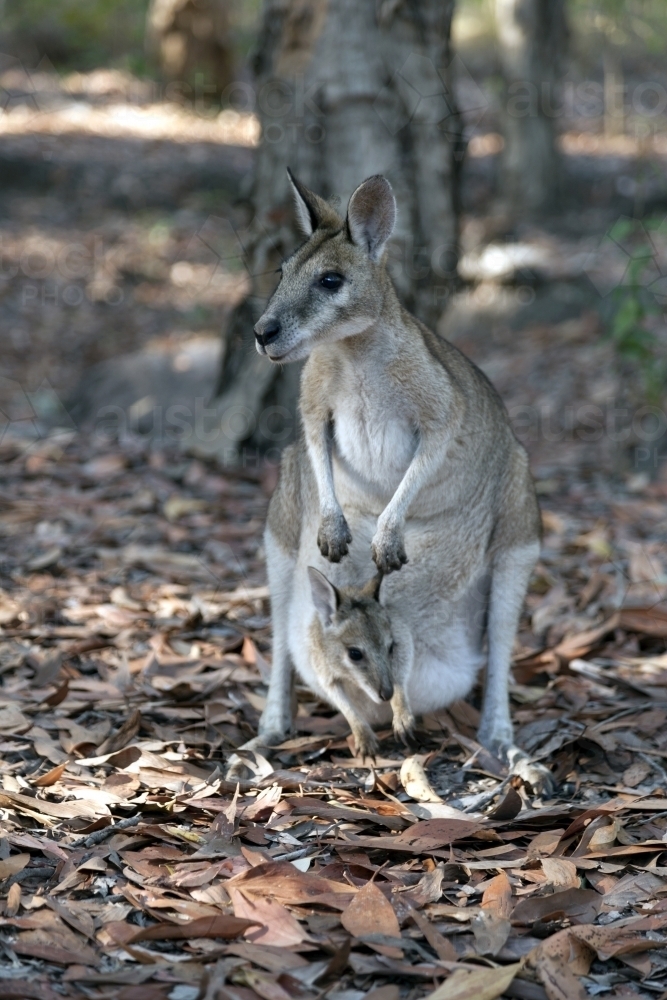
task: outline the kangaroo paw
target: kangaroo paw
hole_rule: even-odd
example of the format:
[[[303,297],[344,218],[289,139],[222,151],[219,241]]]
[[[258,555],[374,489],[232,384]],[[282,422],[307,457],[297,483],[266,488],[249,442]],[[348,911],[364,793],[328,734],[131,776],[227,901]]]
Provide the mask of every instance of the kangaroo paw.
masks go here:
[[[321,554],[332,562],[339,562],[343,556],[348,553],[348,547],[352,540],[352,536],[344,516],[342,513],[324,517],[319,528],[317,541]]]

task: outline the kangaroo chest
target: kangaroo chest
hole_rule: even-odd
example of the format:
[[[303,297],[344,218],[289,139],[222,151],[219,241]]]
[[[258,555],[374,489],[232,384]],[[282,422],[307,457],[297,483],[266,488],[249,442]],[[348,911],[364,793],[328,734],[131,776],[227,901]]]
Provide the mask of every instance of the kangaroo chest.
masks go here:
[[[342,466],[353,472],[355,476],[381,489],[394,490],[405,472],[415,452],[417,441],[414,423],[410,420],[401,405],[401,401],[389,389],[382,399],[364,391],[363,385],[355,387],[354,393],[347,393],[336,400],[333,407],[334,435],[334,454]]]

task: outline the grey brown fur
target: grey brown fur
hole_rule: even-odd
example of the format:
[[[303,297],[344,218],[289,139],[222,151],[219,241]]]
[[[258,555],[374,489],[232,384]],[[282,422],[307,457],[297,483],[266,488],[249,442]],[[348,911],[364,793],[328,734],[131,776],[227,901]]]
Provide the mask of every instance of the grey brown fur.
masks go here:
[[[318,681],[323,669],[310,626],[317,618],[307,567],[319,569],[337,588],[362,588],[376,569],[386,575],[381,596],[394,644],[391,660],[393,694],[390,705],[369,698],[362,666],[358,664],[358,692],[349,713],[377,724],[392,715],[398,735],[408,734],[414,716],[467,696],[482,665],[488,665],[479,740],[537,782],[546,778],[513,744],[508,695],[510,656],[528,580],[539,550],[540,518],[525,451],[514,436],[503,403],[483,373],[456,348],[435,335],[400,305],[385,266],[384,251],[397,215],[392,191],[386,179],[374,176],[353,193],[344,221],[329,205],[294,181],[298,217],[308,239],[282,267],[282,279],[256,327],[258,351],[277,363],[306,358],[301,385],[302,435],[284,454],[279,482],[271,502],[265,538],[274,627],[274,659],[269,693],[255,746],[278,743],[291,728],[289,690],[294,667],[308,685],[338,704]],[[343,276],[339,289],[324,288],[321,280],[328,275]],[[356,740],[363,752],[372,749],[368,737]]]

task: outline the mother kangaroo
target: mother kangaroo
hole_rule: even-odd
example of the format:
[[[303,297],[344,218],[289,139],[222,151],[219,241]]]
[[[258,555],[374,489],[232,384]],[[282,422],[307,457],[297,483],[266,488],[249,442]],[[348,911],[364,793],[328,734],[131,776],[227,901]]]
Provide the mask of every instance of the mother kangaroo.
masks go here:
[[[394,645],[392,656],[396,690],[392,704],[395,730],[404,737],[416,714],[434,710],[468,694],[482,665],[487,667],[479,740],[535,786],[548,784],[550,772],[532,762],[513,743],[508,687],[511,652],[528,581],[539,551],[540,518],[526,453],[513,434],[503,402],[484,374],[455,347],[434,334],[400,304],[386,268],[385,248],[395,226],[396,206],[390,183],[382,176],[369,177],[352,194],[345,219],[290,174],[299,224],[307,240],[283,265],[280,283],[255,328],[257,350],[275,364],[306,359],[301,384],[302,431],[283,455],[279,483],[270,503],[265,539],[274,633],[273,665],[267,701],[252,748],[280,743],[292,726],[291,687],[294,667],[306,681],[315,681],[306,638],[315,612],[307,566],[326,571],[334,586],[362,585],[377,570],[385,576],[381,598],[391,620]]]

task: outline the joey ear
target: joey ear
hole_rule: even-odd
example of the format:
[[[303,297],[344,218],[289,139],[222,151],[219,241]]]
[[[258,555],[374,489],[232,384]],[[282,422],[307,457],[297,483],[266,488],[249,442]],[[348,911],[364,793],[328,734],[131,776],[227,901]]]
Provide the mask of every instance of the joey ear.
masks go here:
[[[318,227],[338,228],[342,225],[341,220],[333,208],[322,198],[310,190],[297,179],[288,167],[287,172],[294,198],[297,226],[305,236],[310,237]]]
[[[353,193],[348,204],[347,228],[351,242],[366,249],[372,259],[377,262],[382,255],[386,244],[394,229],[396,220],[396,204],[391,185],[382,175],[376,175],[365,180]]]
[[[374,577],[365,584],[361,592],[365,597],[370,597],[379,602],[379,597],[380,589],[383,578],[382,572],[378,572],[375,577]]]
[[[308,573],[313,601],[317,612],[324,625],[329,625],[334,614],[340,604],[338,591],[322,573],[313,567],[309,565]]]

